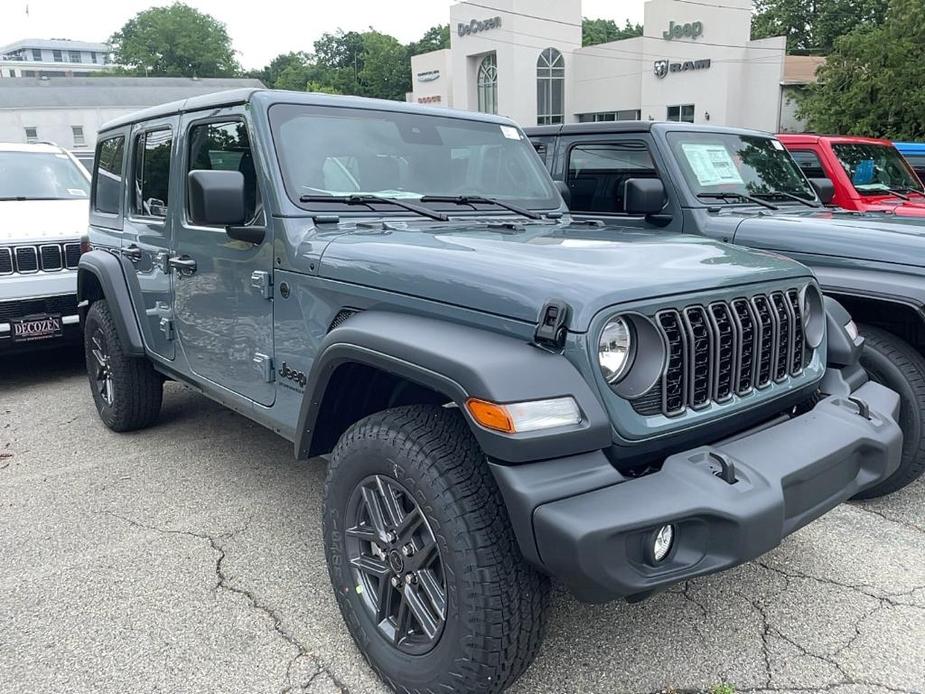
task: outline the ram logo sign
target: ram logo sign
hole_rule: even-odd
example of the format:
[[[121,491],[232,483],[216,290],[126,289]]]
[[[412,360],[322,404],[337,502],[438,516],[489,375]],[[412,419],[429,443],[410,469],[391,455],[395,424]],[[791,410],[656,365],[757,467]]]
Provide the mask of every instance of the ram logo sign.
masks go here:
[[[689,61],[677,62],[673,62],[663,59],[654,62],[654,73],[657,78],[663,78],[672,73],[677,73],[689,71],[707,69],[711,67],[711,59],[704,59]]]

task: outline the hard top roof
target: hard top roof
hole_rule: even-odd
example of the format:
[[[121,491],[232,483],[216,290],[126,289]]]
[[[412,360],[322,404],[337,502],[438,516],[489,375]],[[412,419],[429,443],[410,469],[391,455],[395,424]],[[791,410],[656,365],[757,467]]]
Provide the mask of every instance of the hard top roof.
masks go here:
[[[246,88],[218,92],[167,103],[114,119],[103,125],[101,132],[131,124],[176,114],[253,102],[259,100],[268,106],[276,103],[347,107],[362,109],[415,113],[423,115],[461,118],[503,124],[512,124],[509,119],[501,116],[429,106],[397,101],[307,92]]]
[[[701,132],[737,134],[746,134],[766,137],[771,134],[763,131],[704,124],[697,124],[668,121],[614,121],[564,124],[560,125],[530,127],[524,129],[528,136],[542,136],[646,132],[654,130],[688,130],[692,132]]]

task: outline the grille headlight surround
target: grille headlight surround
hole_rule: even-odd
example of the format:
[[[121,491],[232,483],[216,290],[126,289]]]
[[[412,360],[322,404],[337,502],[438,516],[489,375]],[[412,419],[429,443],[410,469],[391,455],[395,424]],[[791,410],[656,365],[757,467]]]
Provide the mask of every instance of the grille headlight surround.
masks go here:
[[[617,384],[627,373],[633,361],[635,344],[632,325],[628,320],[621,316],[615,316],[606,323],[601,331],[598,344],[598,362],[605,380],[611,386]]]
[[[815,349],[821,344],[825,335],[826,316],[821,292],[815,284],[809,284],[802,290],[800,301],[804,333],[807,344],[810,348]]]

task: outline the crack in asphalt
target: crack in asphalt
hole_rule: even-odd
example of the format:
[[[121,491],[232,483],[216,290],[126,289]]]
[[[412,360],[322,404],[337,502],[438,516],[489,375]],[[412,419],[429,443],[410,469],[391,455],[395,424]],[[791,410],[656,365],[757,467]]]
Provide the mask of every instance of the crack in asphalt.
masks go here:
[[[245,597],[252,607],[271,619],[274,631],[290,645],[296,649],[296,655],[288,662],[286,670],[286,685],[281,689],[280,694],[289,694],[297,686],[298,690],[306,691],[320,674],[326,674],[342,694],[349,694],[349,689],[303,644],[283,626],[282,619],[272,607],[260,601],[254,592],[231,583],[223,572],[222,566],[226,556],[225,550],[216,538],[228,539],[246,531],[250,518],[242,527],[214,536],[207,533],[184,530],[166,529],[146,524],[110,511],[104,511],[109,515],[135,527],[162,534],[188,536],[208,542],[211,550],[217,553],[215,567],[216,583],[212,591],[221,589]],[[291,683],[291,674],[292,668],[298,658],[308,658],[317,669],[307,681],[295,685]]]
[[[911,521],[895,518],[888,516],[883,512],[869,507],[860,502],[850,504],[850,507],[862,512],[871,514],[880,517],[888,522],[900,525],[919,533],[925,533],[925,528]]]

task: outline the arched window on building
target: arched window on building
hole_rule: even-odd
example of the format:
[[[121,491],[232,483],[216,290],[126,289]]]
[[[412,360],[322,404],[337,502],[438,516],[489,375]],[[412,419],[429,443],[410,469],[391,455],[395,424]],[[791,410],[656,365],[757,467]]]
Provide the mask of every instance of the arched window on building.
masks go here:
[[[478,109],[481,112],[495,114],[497,113],[497,62],[495,53],[488,53],[482,60],[478,68],[477,83]]]
[[[565,71],[564,58],[559,51],[553,48],[548,48],[542,51],[537,61],[537,121],[539,125],[564,123],[564,85]]]

